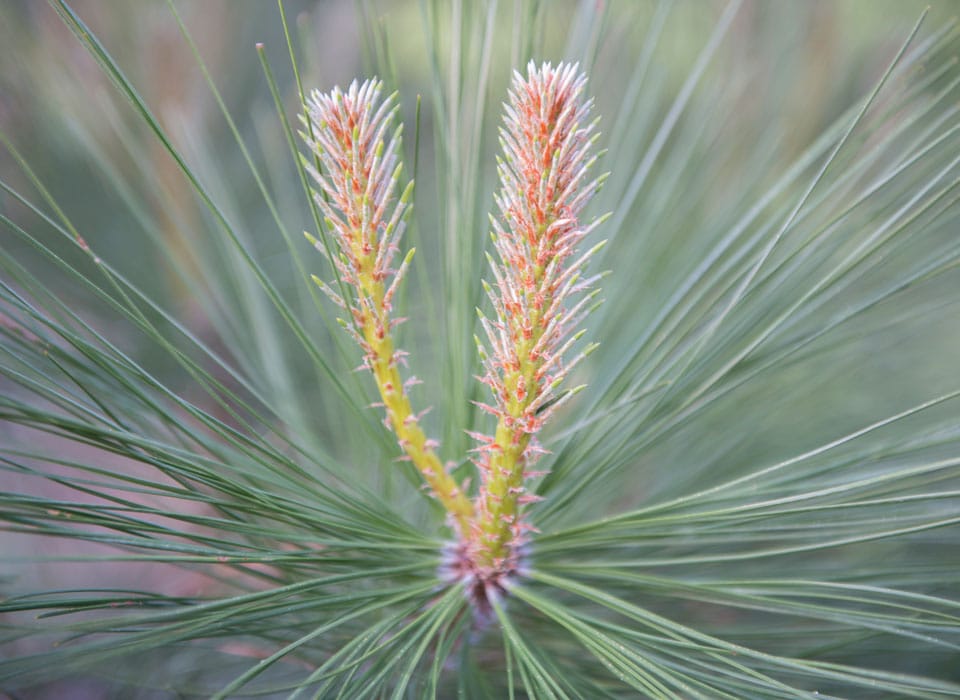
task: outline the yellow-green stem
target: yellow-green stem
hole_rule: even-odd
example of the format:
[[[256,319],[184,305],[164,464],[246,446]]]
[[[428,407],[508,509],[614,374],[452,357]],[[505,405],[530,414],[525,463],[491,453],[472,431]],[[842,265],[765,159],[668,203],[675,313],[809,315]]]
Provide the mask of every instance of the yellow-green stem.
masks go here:
[[[507,558],[513,537],[513,527],[519,520],[519,501],[524,482],[526,462],[525,453],[531,438],[521,422],[526,416],[530,405],[537,395],[535,388],[538,362],[529,357],[541,334],[539,312],[533,311],[530,320],[534,336],[517,341],[517,356],[520,368],[504,376],[504,385],[510,398],[506,406],[506,414],[500,417],[495,433],[494,448],[489,461],[490,474],[485,484],[485,515],[479,525],[480,537],[484,540],[477,553],[481,566],[494,567]],[[542,275],[542,267],[535,270],[538,283]],[[521,385],[525,388],[523,394],[518,390]]]
[[[386,408],[387,415],[402,449],[422,475],[441,503],[453,517],[462,534],[469,533],[473,512],[472,505],[455,480],[446,470],[438,456],[429,446],[426,437],[413,412],[394,358],[394,345],[389,331],[388,316],[384,301],[385,291],[382,283],[374,279],[371,260],[360,275],[360,286],[372,303],[374,313],[364,317],[361,331],[371,351],[370,363],[381,398]]]

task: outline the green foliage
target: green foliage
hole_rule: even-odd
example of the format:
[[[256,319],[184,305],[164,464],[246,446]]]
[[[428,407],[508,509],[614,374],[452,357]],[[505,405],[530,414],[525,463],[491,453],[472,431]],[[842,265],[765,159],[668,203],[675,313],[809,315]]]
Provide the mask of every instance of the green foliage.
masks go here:
[[[417,198],[407,244],[418,248],[399,337],[424,385],[417,403],[436,407],[424,424],[442,439],[445,459],[460,459],[471,445],[463,430],[490,430],[472,376],[481,372],[473,341],[494,184],[497,118],[511,69],[533,59],[581,61],[597,99],[606,182],[591,213],[612,212],[594,268],[610,271],[587,335],[603,344],[576,372],[588,386],[559,414],[544,457],[529,569],[484,625],[476,622],[463,591],[437,577],[449,531],[369,404],[375,391],[309,275],[331,277],[299,232],[327,236],[312,208],[292,129],[303,89],[348,82],[357,68],[316,61],[325,9],[303,13],[241,5],[270,26],[241,75],[211,58],[211,50],[171,3],[165,26],[181,29],[175,54],[209,95],[206,114],[192,121],[156,97],[162,72],[137,78],[69,5],[55,1],[89,93],[77,95],[73,76],[38,80],[31,94],[36,124],[0,119],[5,158],[0,164],[0,550],[0,690],[26,695],[57,681],[153,697],[317,697],[614,698],[957,697],[960,693],[960,426],[960,315],[960,79],[957,29],[936,8],[912,30],[894,17],[830,17],[831,4],[466,3],[358,4],[366,68],[399,90]],[[865,34],[831,34],[831,22],[900,32],[897,46]],[[55,162],[32,141],[32,127],[54,135]],[[33,21],[5,7],[8,28]],[[101,197],[94,203],[74,198],[73,189]],[[18,68],[40,79],[39,63]]]

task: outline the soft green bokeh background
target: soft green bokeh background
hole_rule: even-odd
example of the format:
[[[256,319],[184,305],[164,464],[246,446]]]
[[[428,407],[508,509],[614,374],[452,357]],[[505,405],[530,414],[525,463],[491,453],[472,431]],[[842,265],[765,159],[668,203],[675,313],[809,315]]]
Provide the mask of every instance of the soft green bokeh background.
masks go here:
[[[923,32],[934,32],[955,15],[956,3],[895,0],[772,2],[746,1],[693,99],[704,114],[725,90],[718,140],[703,157],[717,157],[704,171],[661,172],[658,158],[636,209],[615,212],[614,220],[637,231],[635,243],[625,239],[602,260],[632,297],[609,300],[610,312],[622,314],[621,338],[602,338],[605,348],[616,348],[638,334],[700,255],[697,233],[712,222],[717,203],[767,185],[878,78],[924,8],[931,7]],[[0,11],[0,123],[95,250],[229,356],[231,340],[215,333],[203,308],[172,273],[172,265],[192,269],[198,254],[216,262],[225,253],[209,243],[214,226],[174,164],[48,5],[7,0]],[[471,210],[459,213],[469,230],[445,230],[444,195],[437,178],[434,105],[423,104],[414,235],[422,240],[406,297],[412,322],[401,329],[414,372],[427,380],[421,394],[426,405],[445,405],[436,369],[445,350],[422,326],[452,302],[438,288],[438,237],[483,240],[492,199],[499,105],[516,59],[511,35],[525,15],[540,7],[550,29],[537,37],[533,54],[555,61],[584,45],[596,56],[591,78],[604,149],[641,148],[654,137],[657,122],[635,123],[617,112],[658,5],[652,2],[614,2],[601,40],[584,29],[592,3],[450,3],[438,24],[483,22],[489,7],[496,7],[493,58],[487,93],[490,108],[482,122],[476,196]],[[817,365],[800,365],[719,405],[717,435],[704,440],[706,422],[698,425],[697,439],[668,440],[649,460],[722,462],[728,466],[797,451],[827,428],[856,424],[877,407],[925,396],[949,376],[960,348],[959,325],[918,317],[899,334],[856,341],[863,357],[847,385],[820,381]],[[166,4],[152,1],[122,3],[77,1],[76,10],[113,55],[285,295],[304,296],[285,247]],[[295,90],[275,4],[258,0],[177,2],[184,20],[280,205],[284,220],[292,232],[313,228],[254,47],[263,42],[291,114],[297,112]],[[398,90],[406,132],[407,170],[412,171],[416,96],[430,94],[431,70],[421,2],[286,2],[287,16],[295,19],[306,87],[325,89],[371,72],[373,63],[392,66],[383,77]],[[656,74],[641,99],[655,102],[663,119],[726,4],[701,0],[674,2],[652,58]],[[355,457],[369,449],[368,439],[333,408],[304,418],[334,452]],[[172,385],[191,396],[190,380],[177,374],[165,352],[122,325],[111,330],[120,345],[169,378]],[[433,414],[427,421],[452,459],[470,446],[462,432],[464,417]],[[652,467],[625,502],[687,487],[687,483]],[[691,118],[667,142],[667,152],[697,138],[701,126]],[[7,154],[0,152],[0,176],[19,187],[30,188]],[[228,256],[222,258],[223,283],[210,293],[227,301],[245,291],[231,287]],[[34,255],[3,230],[0,237],[5,253],[30,260]],[[30,221],[18,204],[0,194],[0,206],[16,221]],[[96,317],[100,310],[75,287],[62,290]],[[326,275],[325,263],[303,245],[306,267]],[[82,266],[87,264],[79,250],[57,242],[57,251]],[[678,202],[675,178],[689,178],[690,198]],[[732,409],[750,429],[732,434],[727,428]],[[459,46],[468,67],[483,47]],[[644,222],[654,214],[670,227],[649,231]],[[946,318],[955,318],[956,302],[945,288]],[[309,318],[321,343],[330,342],[317,319]],[[145,243],[144,221],[153,226],[154,243]],[[599,207],[616,210],[619,203],[600,199]],[[470,318],[472,302],[453,312]],[[596,363],[616,361],[601,349]],[[62,283],[52,275],[43,281],[55,289]],[[440,31],[441,56],[451,48]],[[840,360],[850,361],[850,346],[842,347]],[[476,76],[464,73],[463,85],[474,85]],[[850,388],[870,385],[866,395]]]
[[[722,229],[737,197],[749,203],[875,83],[925,7],[931,5],[921,38],[954,17],[958,3],[903,0],[746,1],[679,126],[653,164],[636,206],[620,208],[612,196],[630,175],[618,170],[592,212],[614,211],[614,220],[625,232],[599,263],[611,272],[603,348],[582,368],[582,381],[591,382],[640,334],[712,241],[703,231]],[[28,160],[93,248],[228,358],[242,351],[231,343],[269,341],[300,378],[298,427],[343,461],[370,462],[369,480],[388,479],[375,458],[383,454],[314,376],[289,337],[252,326],[232,337],[215,329],[208,310],[248,291],[231,283],[232,258],[215,244],[214,225],[175,165],[51,9],[41,2],[0,0],[0,127]],[[592,486],[616,510],[682,494],[770,463],[953,387],[960,347],[960,280],[955,272],[866,314],[797,362],[731,393],[689,425],[638,455],[625,479]],[[533,4],[500,2],[479,144],[461,141],[476,164],[476,194],[455,231],[448,225],[442,150],[433,136],[438,121],[430,96],[432,76],[421,3],[411,2],[286,2],[287,14],[296,21],[305,85],[325,90],[388,64],[383,77],[400,95],[408,173],[418,159],[416,215],[409,234],[418,238],[417,270],[410,275],[404,311],[413,320],[401,330],[414,372],[425,380],[421,405],[467,405],[472,392],[439,376],[450,338],[423,330],[448,311],[472,321],[473,305],[444,294],[441,270],[450,241],[483,241],[492,200],[499,106],[516,60],[511,35]],[[115,58],[286,297],[299,300],[306,292],[246,166],[167,7],[162,1],[76,1],[75,8]],[[639,153],[652,140],[726,4],[719,2],[677,0],[653,55],[654,77],[644,85],[643,101],[657,106],[644,120],[618,111],[658,4],[615,0],[602,39],[584,29],[592,3],[550,2],[543,5],[548,27],[532,54],[556,61],[587,46],[591,92],[596,96],[603,149]],[[291,115],[298,105],[275,4],[261,0],[195,0],[176,3],[280,207],[283,219],[294,234],[313,227],[254,47],[262,41]],[[46,285],[62,291],[100,330],[166,380],[174,391],[209,406],[167,354],[57,275],[5,230],[0,230],[0,254],[31,260]],[[464,417],[436,410],[427,420],[433,434],[442,435],[446,458],[459,459],[467,446]],[[182,283],[174,269],[192,270],[200,257],[219,271],[206,299],[198,299]],[[319,317],[304,313],[304,321],[346,374],[357,364],[356,357],[340,357]],[[851,296],[903,273],[915,252],[892,257]],[[477,83],[469,68],[483,46],[450,47],[440,33],[441,50],[462,50],[467,68],[461,76],[444,76],[452,90]],[[488,4],[464,2],[458,15],[441,15],[439,24],[483,22]],[[39,234],[45,228],[9,197],[0,193],[0,211]],[[0,177],[26,193],[33,190],[8,154],[0,151]],[[49,231],[46,240],[77,265],[89,269],[85,256]],[[416,96],[424,95],[419,154],[414,153]],[[307,268],[328,275],[323,261],[299,241]],[[933,248],[956,230],[947,228],[917,240]],[[565,419],[589,402],[589,388]],[[840,553],[832,565],[857,567]],[[790,299],[771,298],[769,307],[784,308]],[[1,425],[0,440],[19,439]],[[924,658],[903,663],[924,671]],[[827,310],[843,311],[843,297]],[[798,195],[796,186],[777,205]],[[716,123],[707,123],[716,103]]]
[[[189,227],[198,215],[166,159],[48,5],[30,0],[5,0],[0,11],[0,126],[18,145],[58,198],[88,233],[91,244],[110,251],[113,262],[133,274],[152,291],[177,296],[165,281],[163,267],[139,254],[143,248],[113,189],[91,161],[90,146],[116,159],[117,175],[143,194],[160,219],[168,220],[171,238],[177,220]],[[745,112],[761,109],[788,134],[796,151],[783,150],[787,161],[873,81],[925,7],[931,10],[924,26],[931,31],[957,14],[953,0],[837,0],[781,2],[748,0],[722,50],[735,54],[754,82],[743,96]],[[212,186],[223,190],[251,231],[267,227],[267,218],[213,102],[164,2],[153,0],[114,3],[102,0],[80,0],[73,5],[108,48],[193,162],[202,165]],[[298,191],[284,191],[291,170],[253,45],[263,41],[291,107],[295,104],[275,3],[258,0],[200,0],[177,3],[244,134],[260,144],[259,158],[274,178],[275,190],[287,212],[307,223],[306,210]],[[286,2],[288,15],[298,19],[308,87],[327,89],[368,73],[372,61],[366,36],[380,25],[389,35],[389,50],[410,136],[415,95],[427,92],[429,69],[420,4],[414,0],[376,3],[335,0],[331,2]],[[608,72],[591,76],[601,115],[610,115],[633,66],[627,58],[638,50],[656,2],[609,2],[614,12],[598,56]],[[669,76],[664,95],[677,92],[725,3],[708,0],[675,1],[655,59]],[[553,30],[542,37],[544,58],[560,59],[577,24],[578,2],[547,2],[545,13]],[[499,2],[497,43],[508,46],[516,12],[527,12],[535,3]],[[510,50],[495,51],[489,94],[502,94],[511,66]],[[156,159],[132,163],[120,138],[146,141],[143,153]],[[0,153],[0,174],[14,183],[23,182],[7,155]],[[278,239],[258,241],[267,256],[282,249]],[[480,163],[491,163],[496,144],[490,139]],[[481,3],[467,3],[463,21],[469,21]],[[6,199],[0,201],[16,218],[22,213]],[[499,115],[491,115],[489,133],[493,135]],[[745,135],[744,158],[753,143]],[[429,182],[419,188],[422,197],[430,191]],[[277,259],[273,268],[281,272],[285,262]]]
[[[697,172],[659,173],[656,161],[642,201],[674,213],[671,231],[646,231],[647,209],[614,213],[637,229],[638,257],[628,241],[602,261],[618,275],[637,279],[636,298],[610,304],[624,315],[623,334],[635,335],[672,290],[673,281],[698,258],[694,234],[712,217],[713,203],[743,194],[741,182],[759,178],[755,188],[767,184],[877,79],[923,9],[931,5],[923,32],[934,32],[954,15],[957,3],[896,0],[777,2],[750,0],[743,4],[705,79],[697,86],[694,102],[707,111],[718,90],[735,91],[735,114],[727,112],[707,182],[697,181]],[[215,260],[222,254],[197,232],[213,226],[172,162],[47,5],[7,0],[0,9],[0,124],[83,233],[90,245],[203,336],[208,319],[171,271],[171,265],[192,266],[197,252]],[[284,246],[165,3],[152,1],[121,3],[80,1],[75,8],[114,56],[276,282],[292,297],[304,294]],[[291,114],[296,112],[295,93],[275,5],[257,0],[176,3],[256,159],[263,167],[290,231],[312,228],[254,47],[263,42]],[[407,169],[412,170],[416,95],[429,95],[431,76],[421,3],[286,2],[288,16],[295,19],[307,87],[329,88],[369,73],[375,59],[393,67],[384,77],[399,92],[406,132]],[[477,197],[464,217],[472,230],[444,230],[435,159],[433,106],[423,105],[415,230],[423,241],[408,291],[410,323],[403,327],[415,372],[428,378],[443,348],[418,335],[417,321],[449,301],[437,293],[437,237],[479,240],[486,235],[486,213],[492,205],[498,110],[512,68],[511,33],[534,3],[499,3],[488,94],[491,110],[483,121]],[[613,2],[602,42],[583,31],[592,3],[556,2],[541,6],[550,30],[538,37],[537,55],[558,61],[570,47],[591,46],[596,57],[590,88],[596,96],[603,147],[616,151],[618,135],[638,146],[653,138],[657,123],[631,123],[629,115],[615,116],[657,6],[656,2]],[[858,402],[843,385],[818,386],[816,377],[798,368],[780,377],[788,387],[762,386],[743,406],[757,406],[763,415],[743,414],[746,422],[760,426],[725,446],[704,441],[684,458],[731,449],[742,455],[789,452],[839,416],[827,410],[797,410],[814,402],[832,406],[831,392],[840,392],[844,412],[860,417]],[[950,371],[960,344],[956,323],[930,323],[881,342],[904,344],[900,353],[862,339],[866,359],[861,370],[884,381],[865,379],[878,392],[863,399],[868,405],[905,392],[923,395]],[[664,117],[726,4],[696,0],[675,1],[653,57],[658,76],[647,88]],[[115,330],[122,346],[162,372],[168,357],[121,326]],[[347,455],[363,449],[325,416],[315,426]],[[460,426],[430,417],[453,456],[468,446]],[[675,177],[689,177],[697,196],[681,202],[657,198],[660,188],[671,194]],[[488,4],[452,2],[462,23],[483,21]],[[0,152],[0,176],[18,187],[30,188],[7,154]],[[30,259],[33,255],[4,230],[0,237],[5,253]],[[668,150],[695,136],[699,126],[691,121],[670,138]],[[16,221],[28,221],[22,207],[0,194],[0,207]],[[323,261],[303,247],[308,267],[326,274]],[[439,381],[424,386],[427,403],[438,404]],[[58,244],[60,253],[85,266],[81,251]],[[869,369],[872,350],[882,364],[897,356],[895,366]],[[145,244],[143,220],[154,226],[155,244]],[[90,300],[73,287],[63,290],[84,307]],[[467,66],[482,47],[463,46]],[[167,261],[157,254],[157,243],[171,252]],[[911,374],[899,382],[901,366],[911,366]],[[44,282],[57,289],[61,280],[52,276]],[[605,345],[617,347],[618,338],[604,338]],[[441,16],[441,28],[458,16]],[[455,311],[469,317],[471,304]],[[218,294],[242,294],[226,286]],[[910,343],[919,332],[928,342]],[[616,201],[597,205],[616,210]]]

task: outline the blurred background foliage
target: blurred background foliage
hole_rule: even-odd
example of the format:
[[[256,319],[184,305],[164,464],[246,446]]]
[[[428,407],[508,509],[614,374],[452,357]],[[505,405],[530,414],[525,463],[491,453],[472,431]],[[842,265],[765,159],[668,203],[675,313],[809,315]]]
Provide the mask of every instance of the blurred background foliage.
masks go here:
[[[605,305],[591,324],[603,347],[580,372],[591,386],[555,429],[563,465],[589,460],[578,452],[577,425],[618,406],[613,389],[602,401],[588,396],[623,381],[624,355],[718,239],[819,139],[875,85],[925,6],[931,8],[918,41],[955,20],[956,2],[900,0],[745,1],[698,82],[689,81],[728,4],[703,0],[668,2],[287,2],[306,87],[324,90],[376,72],[399,92],[408,175],[416,168],[417,201],[408,243],[418,245],[417,270],[409,277],[402,334],[413,372],[424,379],[421,403],[440,407],[427,420],[448,459],[460,459],[470,445],[462,430],[479,420],[468,399],[479,398],[471,333],[495,177],[496,132],[510,72],[529,56],[546,60],[584,56],[606,154],[600,167],[613,173],[593,212],[612,211],[615,237],[599,266],[612,271]],[[47,3],[5,0],[0,10],[0,125],[93,249],[262,388],[279,423],[402,503],[414,503],[413,488],[381,468],[385,442],[373,412],[352,413],[239,270],[241,262],[171,157]],[[612,467],[579,505],[544,507],[544,522],[556,527],[689,493],[744,473],[748,465],[774,463],[955,387],[960,343],[960,277],[954,270],[885,301],[759,378],[749,372],[777,354],[775,345],[735,368],[748,378],[699,414],[629,453],[615,452],[635,438],[616,423],[596,452]],[[173,16],[162,2],[77,0],[72,5],[116,60],[280,292],[301,310],[300,319],[337,371],[348,373],[358,362],[316,311],[268,208]],[[279,214],[307,268],[327,277],[325,264],[298,235],[313,226],[254,45],[262,42],[290,116],[299,110],[277,7],[261,0],[197,0],[175,4],[278,206]],[[1,254],[23,261],[47,287],[65,296],[92,324],[164,381],[174,392],[216,413],[218,409],[168,352],[52,267],[7,228],[0,230]],[[868,273],[799,322],[787,339],[811,332],[953,245],[958,228],[955,211],[906,248],[893,246]],[[13,570],[13,590],[108,581],[156,582],[154,571],[134,564],[109,571],[21,564]],[[758,291],[713,341],[723,350],[803,293],[803,276]],[[91,276],[97,271],[82,249],[68,246],[10,194],[1,192],[0,211]],[[649,410],[652,423],[682,414],[685,390],[711,371],[709,352],[702,371],[685,377]],[[732,628],[722,612],[693,602],[682,614],[750,645],[754,627]],[[819,570],[866,567],[862,557],[909,561],[899,545],[839,553]],[[960,679],[947,653],[897,659],[898,669]],[[901,88],[934,95],[951,76],[928,64]],[[0,152],[0,178],[22,193],[35,190],[5,149]],[[868,128],[857,158],[890,136],[897,114]],[[955,526],[911,546],[956,554]],[[839,186],[805,229],[813,236],[843,204]],[[27,535],[1,534],[2,549],[12,558],[36,546]],[[779,211],[795,201],[803,187],[792,181],[764,210]],[[11,445],[36,438],[18,427],[0,424],[0,439]],[[846,252],[839,244],[805,263],[812,272]],[[0,488],[35,489],[17,474],[2,474]],[[374,399],[364,378],[349,374],[347,389]],[[797,242],[777,249],[773,263],[788,262]],[[691,100],[681,115],[670,111],[689,86]],[[927,590],[947,589],[957,582],[944,574]],[[864,214],[863,228],[893,210],[888,210]],[[171,590],[195,590],[189,577],[171,584]],[[779,561],[758,565],[757,575],[778,571]],[[677,530],[673,546],[695,548]],[[457,282],[472,265],[476,284]],[[428,515],[411,508],[410,519],[421,525]],[[49,446],[76,457],[76,446]],[[793,646],[770,635],[762,644]],[[489,71],[476,71],[489,53]],[[856,213],[843,222],[856,230]]]
[[[444,217],[444,193],[436,181],[435,105],[426,104],[422,112],[416,228],[426,241],[457,237],[483,241],[493,189],[499,100],[518,61],[517,32],[536,23],[529,55],[554,60],[586,50],[596,63],[589,67],[606,149],[632,151],[652,137],[723,11],[725,3],[700,1],[600,3],[546,2],[438,4],[437,32],[430,34],[424,2],[287,2],[288,17],[295,18],[306,89],[344,85],[354,78],[379,71],[400,94],[410,173],[417,95],[431,96],[431,47],[446,57],[453,23],[494,23],[492,54],[478,141],[462,140],[480,177],[470,211],[463,212],[473,231],[452,231]],[[167,153],[46,3],[6,0],[0,32],[0,124],[94,248],[196,330],[203,331],[211,316],[181,278],[220,258],[223,268],[200,278],[211,304],[241,291],[229,288],[229,254],[209,249],[211,237],[194,232],[215,227]],[[749,0],[738,11],[728,34],[694,92],[695,115],[722,104],[715,117],[726,121],[704,148],[713,161],[696,183],[697,198],[657,204],[677,210],[671,231],[645,231],[645,198],[674,186],[675,179],[658,186],[658,159],[636,205],[615,219],[631,218],[643,256],[632,256],[630,273],[645,282],[628,310],[636,321],[621,326],[630,333],[653,313],[696,252],[683,247],[717,202],[743,195],[746,182],[759,193],[878,78],[912,22],[929,6],[925,28],[932,31],[954,18],[957,5],[949,0],[848,0],[781,3]],[[165,4],[149,0],[117,4],[80,0],[75,8],[119,63],[180,150],[239,228],[272,278],[290,297],[304,296],[283,243],[175,21]],[[286,50],[275,6],[256,0],[177,3],[210,72],[293,232],[310,229],[310,220],[253,45],[261,41],[273,66],[286,66]],[[620,111],[625,91],[644,51],[644,39],[664,6],[663,27],[652,52],[653,76],[640,99],[658,106],[642,112],[643,124]],[[954,324],[939,324],[943,339],[909,351],[933,355],[904,361],[938,381],[938,364],[951,362],[958,340]],[[408,294],[416,300],[438,297],[434,272],[443,265],[433,244],[420,251],[418,272]],[[775,427],[753,431],[755,439],[781,444],[804,431],[784,415]],[[129,337],[130,349],[150,364],[171,361],[153,342]],[[289,114],[296,113],[295,87],[289,69],[276,72]],[[459,419],[442,428],[453,455],[467,447]],[[5,230],[0,234],[6,254],[28,260],[35,254]],[[7,153],[0,153],[0,173],[15,187],[25,183]],[[436,365],[430,342],[414,352],[415,369]],[[0,193],[0,203],[15,222],[26,222],[24,208]],[[703,127],[695,116],[685,118],[689,131],[671,137],[668,149]],[[459,48],[466,67],[485,49],[475,43]],[[71,286],[78,303],[95,312],[96,303]],[[903,389],[887,367],[885,384],[896,394]],[[70,261],[84,266],[82,250],[63,251]],[[813,388],[806,377],[803,383],[822,399],[828,387]],[[56,290],[61,280],[53,275],[44,281]],[[610,249],[609,261],[630,253]],[[356,454],[357,445],[347,445],[343,454]],[[475,106],[466,93],[462,109]],[[603,23],[591,19],[605,9]],[[913,376],[902,385],[918,387]],[[305,359],[285,356],[292,365]]]
[[[114,191],[110,174],[127,183],[148,204],[170,238],[184,235],[176,223],[201,217],[169,159],[126,105],[49,5],[27,0],[6,0],[0,34],[5,49],[0,57],[0,124],[23,151],[56,198],[73,212],[93,247],[116,251],[116,264],[142,282],[147,290],[175,299],[185,294],[153,259],[142,254],[142,241],[129,233],[135,225]],[[913,21],[929,6],[928,30],[955,17],[956,3],[906,0],[850,0],[783,3],[749,0],[738,12],[717,64],[739,81],[739,124],[730,133],[742,139],[730,169],[747,167],[759,134],[747,125],[765,125],[786,135],[776,154],[788,163],[878,77]],[[110,51],[175,140],[216,186],[224,186],[238,217],[251,232],[270,228],[268,217],[190,51],[165,3],[148,0],[116,4],[79,0],[74,7]],[[421,4],[414,0],[378,3],[335,0],[331,2],[288,2],[287,9],[300,31],[305,86],[325,89],[375,71],[378,49],[388,53],[392,86],[399,90],[408,132],[412,132],[416,96],[429,93],[430,67]],[[259,147],[255,157],[269,170],[286,215],[308,224],[307,210],[291,180],[293,167],[283,149],[273,106],[253,45],[262,41],[273,63],[282,66],[287,54],[275,6],[258,0],[177,3],[242,134]],[[586,37],[581,14],[593,11],[589,3],[499,3],[488,94],[501,95],[518,58],[509,46],[517,15],[539,12],[545,21],[535,53],[549,59],[563,56],[570,45],[593,42],[598,70],[591,76],[600,115],[615,115],[656,8],[655,2],[611,3],[605,24]],[[658,94],[643,97],[663,101],[678,92],[723,8],[723,2],[674,1],[654,55],[661,82]],[[499,115],[496,110],[484,124],[486,151],[476,158],[490,177]],[[296,103],[291,73],[283,69],[276,75],[292,113]],[[283,247],[275,235],[253,236],[267,256]],[[15,182],[22,178],[3,153],[3,173]],[[100,173],[103,155],[115,161],[116,173]],[[461,21],[473,21],[482,15],[469,2]],[[447,52],[450,33],[441,29],[440,52]],[[189,245],[174,244],[175,255],[189,256]],[[430,133],[430,111],[425,109],[423,132]],[[5,202],[18,221],[24,217],[7,198]],[[707,80],[697,89],[708,94],[715,81]],[[604,131],[609,139],[612,117],[605,117]],[[435,189],[424,185],[419,193],[422,198]],[[430,163],[429,150],[420,160]]]

